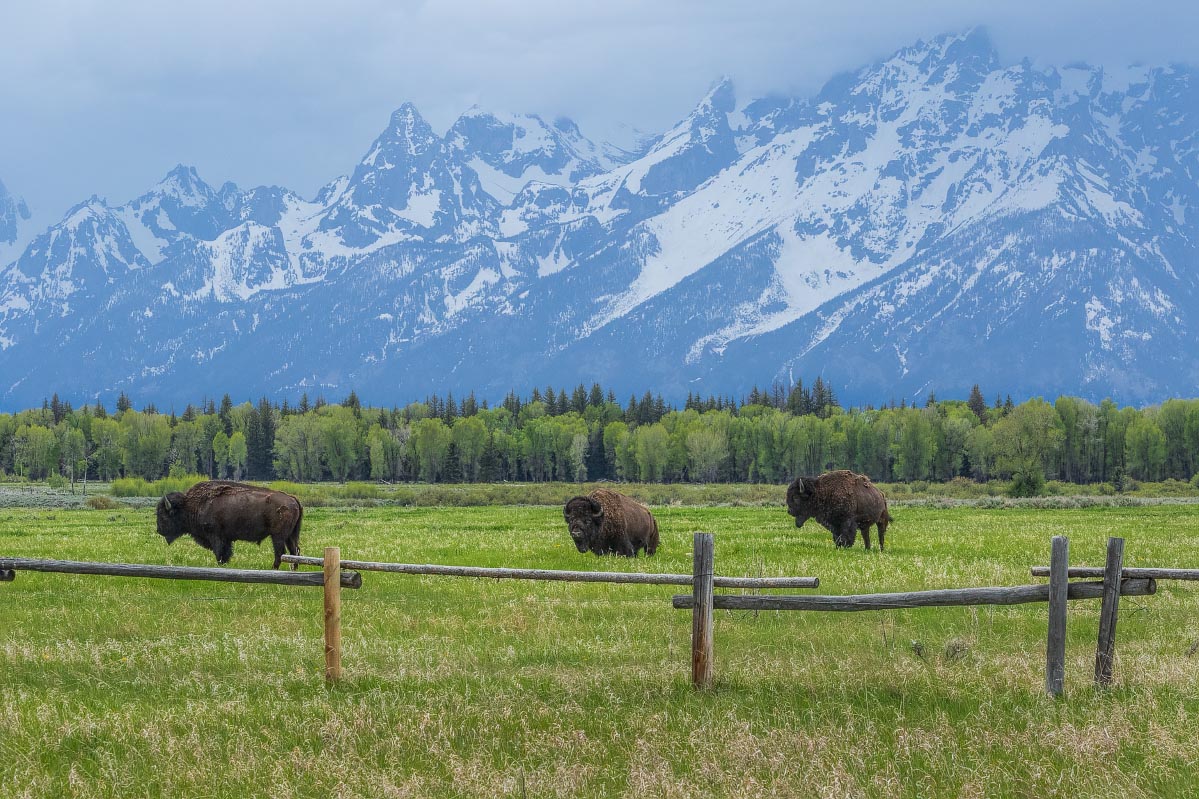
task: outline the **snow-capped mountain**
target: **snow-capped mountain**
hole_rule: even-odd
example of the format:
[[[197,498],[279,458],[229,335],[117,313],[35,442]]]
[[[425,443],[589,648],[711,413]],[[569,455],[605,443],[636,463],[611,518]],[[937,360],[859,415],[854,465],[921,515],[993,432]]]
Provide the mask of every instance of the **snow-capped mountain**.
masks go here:
[[[572,122],[470,109],[441,135],[408,103],[399,108],[356,166],[308,201],[283,188],[210,187],[190,168],[178,167],[147,193],[119,207],[92,198],[34,240],[0,274],[0,405],[30,405],[49,393],[104,397],[121,390],[162,403],[222,392],[293,397],[302,390],[402,401],[435,390],[478,390],[489,396],[534,385],[599,381],[620,391],[743,393],[750,385],[821,374],[851,402],[965,394],[974,382],[1018,396],[1059,392],[1140,402],[1194,393],[1199,368],[1199,221],[1199,74],[1187,67],[1055,68],[1002,64],[982,31],[917,43],[877,63],[832,79],[815,97],[738,100],[731,81],[720,80],[687,117],[634,153],[588,140]],[[19,206],[0,188],[0,240]]]

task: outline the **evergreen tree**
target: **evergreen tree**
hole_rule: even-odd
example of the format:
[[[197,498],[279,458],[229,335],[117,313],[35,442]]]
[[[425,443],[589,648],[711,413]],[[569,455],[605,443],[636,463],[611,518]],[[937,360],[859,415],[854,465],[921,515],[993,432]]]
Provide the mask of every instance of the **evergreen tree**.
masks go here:
[[[571,408],[571,400],[565,388],[561,388],[558,394],[558,398],[556,406],[557,415],[564,415],[570,412]]]
[[[531,403],[542,402],[542,396],[538,388],[533,387],[529,402]]]
[[[587,390],[581,382],[575,389],[571,397],[570,409],[582,415],[588,406],[588,397]]]
[[[454,398],[452,392],[448,392],[442,415],[443,420],[447,425],[451,425],[455,419],[459,417],[459,411],[457,403]]]
[[[95,408],[94,415],[95,419],[106,419],[108,415],[106,410],[102,402],[97,401]]]
[[[624,420],[626,424],[632,425],[637,423],[637,415],[638,407],[635,395],[630,394],[629,402],[624,412]]]
[[[306,392],[303,392],[297,409],[298,413],[302,415],[308,413],[310,409],[308,396]]]
[[[500,454],[496,445],[494,434],[490,432],[480,460],[479,473],[479,480],[483,482],[494,482],[500,479],[502,475],[501,471]]]
[[[122,391],[119,395],[117,400],[116,409],[118,414],[124,413],[132,408],[132,403],[129,397]]]
[[[473,389],[468,395],[466,399],[463,400],[461,408],[461,415],[464,417],[471,417],[477,415],[479,408]]]
[[[981,422],[986,420],[986,404],[978,384],[976,383],[972,388],[967,402],[967,406]]]
[[[937,401],[935,396],[935,392],[930,391],[928,396],[926,400],[925,407],[928,408],[935,407]]]
[[[341,404],[344,407],[350,408],[356,418],[361,418],[361,403],[355,391],[351,389],[350,393]]]
[[[604,394],[599,383],[596,382],[592,385],[588,399],[588,404],[593,407],[601,407],[604,403]]]
[[[546,406],[546,413],[549,415],[557,415],[558,411],[558,401],[557,396],[552,386],[547,386],[544,397],[544,401]]]
[[[322,395],[318,394],[318,395],[312,409],[315,410],[319,410],[324,407],[328,404]]]
[[[184,422],[190,422],[194,421],[197,415],[193,406],[189,403],[186,407],[181,419]]]
[[[452,441],[448,448],[448,452],[442,472],[441,482],[449,483],[459,483],[463,482],[463,472],[457,447]]]
[[[222,398],[218,415],[224,429],[226,436],[231,436],[233,432],[232,419],[232,409],[233,405],[230,396],[226,393]]]

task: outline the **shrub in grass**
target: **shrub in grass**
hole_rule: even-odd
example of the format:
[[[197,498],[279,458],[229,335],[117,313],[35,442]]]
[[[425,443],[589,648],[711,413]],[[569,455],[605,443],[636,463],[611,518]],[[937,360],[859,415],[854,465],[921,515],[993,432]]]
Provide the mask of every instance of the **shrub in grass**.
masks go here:
[[[168,477],[151,482],[139,477],[117,479],[112,482],[110,492],[113,496],[124,497],[149,497],[162,496],[171,492],[185,492],[195,484],[210,479],[206,476],[193,474],[180,477]]]
[[[94,495],[87,500],[86,505],[90,508],[96,510],[112,510],[121,507],[121,504],[107,495]]]

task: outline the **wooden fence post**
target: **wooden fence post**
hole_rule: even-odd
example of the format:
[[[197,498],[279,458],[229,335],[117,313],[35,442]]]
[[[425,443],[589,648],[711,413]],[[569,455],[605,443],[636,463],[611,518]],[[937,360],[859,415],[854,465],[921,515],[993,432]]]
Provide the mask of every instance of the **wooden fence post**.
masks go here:
[[[326,684],[334,684],[341,679],[341,634],[340,623],[341,619],[340,592],[341,583],[340,574],[340,552],[338,547],[326,547],[324,551],[323,568],[324,602],[325,677]]]
[[[1095,665],[1095,684],[1100,687],[1107,687],[1111,684],[1112,676],[1116,628],[1121,590],[1124,538],[1112,538],[1108,540],[1099,628],[1098,642]]]
[[[693,589],[692,676],[693,686],[697,688],[709,688],[712,683],[713,659],[713,637],[712,632],[713,610],[714,543],[712,534],[696,532],[694,536],[693,549]]]
[[[1054,536],[1052,540],[1049,581],[1048,620],[1048,632],[1046,656],[1046,690],[1048,695],[1055,698],[1061,695],[1064,689],[1065,647],[1068,587],[1068,539],[1063,536]]]

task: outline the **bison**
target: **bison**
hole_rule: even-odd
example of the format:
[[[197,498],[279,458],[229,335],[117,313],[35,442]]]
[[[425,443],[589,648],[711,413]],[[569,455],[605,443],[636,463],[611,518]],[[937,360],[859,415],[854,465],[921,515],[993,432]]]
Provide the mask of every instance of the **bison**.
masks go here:
[[[658,525],[649,510],[634,500],[617,492],[602,488],[592,491],[589,495],[572,497],[565,505],[563,514],[571,536],[580,554],[590,551],[597,555],[614,554],[635,558],[639,549],[643,549],[647,555],[654,555],[659,543]]]
[[[303,511],[297,498],[286,493],[256,486],[228,481],[207,481],[196,484],[185,493],[171,492],[162,498],[157,507],[157,530],[169,544],[187,533],[201,546],[213,552],[219,565],[227,564],[233,555],[232,545],[234,541],[248,541],[260,543],[269,536],[272,541],[275,555],[273,568],[279,568],[283,553],[300,554],[299,537]]]
[[[857,531],[861,530],[866,550],[871,548],[869,529],[871,525],[877,525],[879,550],[883,551],[886,528],[891,520],[885,496],[871,482],[867,477],[848,470],[830,471],[818,477],[797,477],[788,488],[786,498],[788,512],[795,518],[796,527],[801,527],[807,519],[814,518],[831,532],[837,547],[853,547]]]

